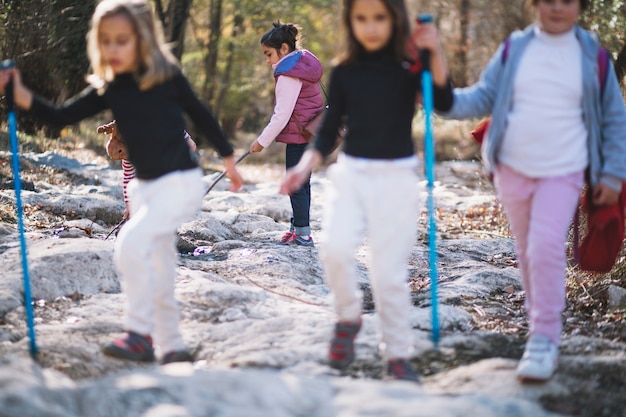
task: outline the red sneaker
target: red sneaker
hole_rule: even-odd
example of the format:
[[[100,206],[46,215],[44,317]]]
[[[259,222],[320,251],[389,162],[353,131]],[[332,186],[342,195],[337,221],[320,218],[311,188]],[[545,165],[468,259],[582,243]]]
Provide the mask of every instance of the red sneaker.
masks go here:
[[[419,376],[410,362],[406,359],[393,359],[387,361],[387,365],[385,371],[384,379],[411,381],[415,382],[419,382]]]
[[[103,353],[108,356],[140,362],[151,362],[155,361],[155,358],[152,339],[149,335],[145,336],[131,331],[128,331],[127,337],[118,339],[107,345],[103,349]]]
[[[280,244],[286,245],[291,243],[296,237],[296,235],[295,230],[290,230],[284,234],[279,241],[279,245]]]
[[[350,365],[354,360],[355,356],[354,347],[354,341],[361,327],[361,321],[360,319],[357,323],[338,322],[336,323],[333,337],[330,344],[329,355],[329,362],[330,366],[336,369],[344,369]]]

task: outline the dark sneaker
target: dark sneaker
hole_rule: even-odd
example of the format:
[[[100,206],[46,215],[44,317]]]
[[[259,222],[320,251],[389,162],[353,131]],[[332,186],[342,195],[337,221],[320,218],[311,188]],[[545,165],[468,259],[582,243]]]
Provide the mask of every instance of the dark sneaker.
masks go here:
[[[358,323],[353,323],[339,322],[335,324],[334,335],[330,343],[329,356],[329,362],[330,366],[336,369],[344,369],[350,365],[354,360],[355,356],[354,347],[354,341],[361,327],[361,319]]]
[[[417,373],[411,364],[407,359],[393,359],[388,361],[387,360],[386,370],[385,374],[384,379],[393,380],[401,380],[408,381],[419,382],[419,377]]]
[[[140,362],[153,362],[155,358],[152,339],[150,336],[144,336],[129,330],[127,337],[118,339],[103,348],[103,353],[108,356]]]
[[[279,244],[283,244],[285,245],[290,243],[296,238],[296,234],[294,230],[290,230],[284,234],[279,241]]]
[[[178,351],[172,351],[165,354],[161,360],[161,364],[164,365],[171,363],[178,362],[193,362],[194,360],[193,356],[186,350],[182,350]]]
[[[314,247],[314,242],[312,237],[310,235],[308,239],[307,239],[301,236],[295,236],[294,240],[293,238],[293,243],[299,246],[312,247]]]

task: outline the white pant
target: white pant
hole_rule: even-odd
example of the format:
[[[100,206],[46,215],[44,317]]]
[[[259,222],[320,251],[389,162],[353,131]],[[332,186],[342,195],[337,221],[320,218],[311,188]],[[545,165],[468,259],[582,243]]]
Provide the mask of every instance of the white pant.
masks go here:
[[[324,216],[323,243],[320,247],[320,256],[323,263],[328,284],[335,296],[335,308],[339,320],[354,322],[359,319],[362,311],[362,298],[357,286],[357,276],[355,254],[365,234],[369,246],[370,260],[370,277],[376,310],[378,315],[383,353],[387,359],[408,358],[413,348],[413,343],[409,315],[411,306],[410,293],[407,283],[408,274],[407,265],[411,250],[415,243],[419,203],[418,183],[415,171],[415,161],[409,164],[396,161],[377,160],[369,161],[351,158],[344,156],[327,170],[333,186]]]
[[[153,180],[133,179],[127,187],[130,200],[130,219],[122,228],[116,240],[114,251],[114,261],[121,275],[122,287],[128,297],[124,320],[125,329],[144,335],[151,335],[163,353],[184,349],[184,343],[179,328],[179,312],[174,294],[176,273],[177,253],[175,248],[177,228],[185,221],[191,218],[200,208],[205,189],[202,182],[202,174],[200,168],[173,172]]]

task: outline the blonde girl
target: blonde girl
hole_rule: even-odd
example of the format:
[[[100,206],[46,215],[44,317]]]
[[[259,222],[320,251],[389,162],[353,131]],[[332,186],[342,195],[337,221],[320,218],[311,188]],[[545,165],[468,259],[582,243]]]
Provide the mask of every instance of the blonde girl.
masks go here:
[[[191,217],[200,208],[204,190],[201,171],[187,143],[179,138],[185,128],[184,113],[191,118],[200,132],[209,139],[222,157],[233,192],[241,187],[242,180],[235,167],[232,148],[212,114],[196,97],[174,58],[165,46],[150,5],[146,0],[103,0],[95,8],[88,37],[88,53],[93,73],[88,76],[90,86],[77,96],[57,107],[34,94],[22,84],[19,71],[10,70],[0,73],[0,88],[3,92],[10,76],[14,79],[16,105],[47,122],[62,125],[72,124],[107,109],[112,111],[127,147],[128,158],[135,168],[136,178],[128,184],[130,219],[121,231],[115,244],[114,257],[127,298],[124,320],[125,336],[104,347],[105,355],[136,361],[150,362],[155,360],[155,345],[160,348],[162,363],[193,360],[186,348],[179,327],[179,314],[174,294],[176,267],[175,233],[179,225]]]

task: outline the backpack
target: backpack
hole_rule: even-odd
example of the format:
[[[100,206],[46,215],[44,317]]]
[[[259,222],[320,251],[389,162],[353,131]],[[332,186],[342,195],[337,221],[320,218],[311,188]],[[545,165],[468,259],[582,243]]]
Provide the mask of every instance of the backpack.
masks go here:
[[[299,132],[309,143],[313,141],[319,129],[320,129],[326,113],[328,109],[328,104],[327,104],[317,113],[303,126],[293,114],[290,119],[294,120],[297,126]],[[333,152],[342,144],[347,132],[347,127],[342,124],[338,130],[335,142],[329,154]],[[320,79],[319,84],[320,88],[326,100],[328,99],[324,84]]]
[[[612,205],[597,207],[592,204],[592,195],[593,191],[589,183],[581,197],[581,202],[574,219],[573,233],[574,237],[573,248],[574,262],[581,270],[589,272],[607,273],[612,269],[623,244],[625,232],[626,188],[626,182],[623,182],[618,202]],[[609,55],[606,49],[599,47],[597,58],[601,95],[605,85],[609,60]],[[476,142],[481,145],[490,123],[490,117],[482,122],[470,133]],[[586,221],[586,233],[579,245],[579,220],[581,212]],[[502,54],[502,65],[506,62],[510,45],[510,38],[506,38]]]

